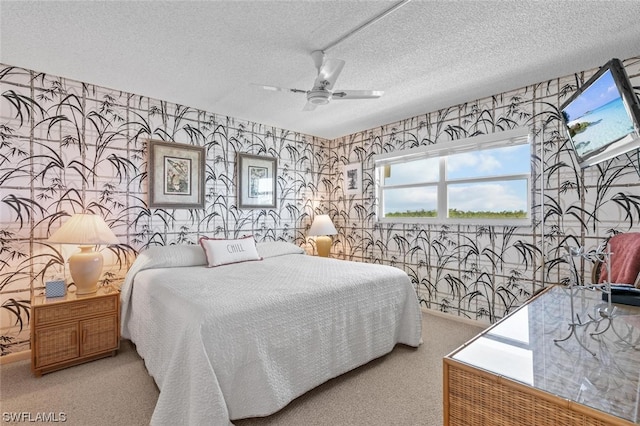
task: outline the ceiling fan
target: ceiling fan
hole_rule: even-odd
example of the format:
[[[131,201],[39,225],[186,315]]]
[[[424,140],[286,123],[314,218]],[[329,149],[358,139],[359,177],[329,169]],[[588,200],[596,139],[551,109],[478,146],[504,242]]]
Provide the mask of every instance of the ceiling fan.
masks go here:
[[[266,90],[291,92],[296,93],[305,93],[307,98],[307,102],[302,111],[309,111],[313,110],[319,105],[323,105],[327,104],[333,99],[373,99],[381,97],[384,93],[383,91],[359,90],[332,90],[337,79],[345,64],[345,61],[340,59],[327,58],[323,51],[317,50],[311,53],[312,58],[318,72],[311,90],[306,90],[290,88],[282,88],[273,86],[261,85],[259,86]]]

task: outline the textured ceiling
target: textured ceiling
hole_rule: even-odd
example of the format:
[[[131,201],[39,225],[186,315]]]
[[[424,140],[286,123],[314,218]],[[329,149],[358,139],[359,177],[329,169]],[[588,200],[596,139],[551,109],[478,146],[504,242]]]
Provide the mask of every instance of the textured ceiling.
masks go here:
[[[347,61],[334,88],[384,90],[384,96],[376,100],[338,100],[304,113],[305,94],[264,91],[251,83],[309,90],[317,74],[309,52],[326,46],[396,3],[383,1],[266,1],[151,1],[129,2],[97,1],[0,1],[0,62],[31,69],[308,134],[332,139],[431,111],[602,65],[614,56],[622,59],[640,54],[640,1],[412,1],[328,51],[326,55]]]

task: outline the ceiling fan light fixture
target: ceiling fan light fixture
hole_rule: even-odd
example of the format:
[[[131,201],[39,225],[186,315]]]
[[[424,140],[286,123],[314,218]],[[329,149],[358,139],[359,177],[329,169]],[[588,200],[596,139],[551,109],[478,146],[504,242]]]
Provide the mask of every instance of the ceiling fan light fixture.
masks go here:
[[[331,92],[325,91],[317,90],[319,91],[310,91],[307,96],[307,100],[311,103],[317,105],[323,105],[328,104],[331,98]]]
[[[383,93],[382,91],[360,90],[334,90],[333,87],[345,64],[344,60],[332,58],[326,58],[323,51],[317,50],[310,53],[313,59],[317,69],[317,75],[311,90],[307,91],[300,89],[284,88],[274,86],[260,85],[264,89],[274,91],[279,91],[306,94],[307,102],[303,108],[303,111],[314,111],[318,105],[325,105],[330,103],[334,99],[371,99],[380,97]]]

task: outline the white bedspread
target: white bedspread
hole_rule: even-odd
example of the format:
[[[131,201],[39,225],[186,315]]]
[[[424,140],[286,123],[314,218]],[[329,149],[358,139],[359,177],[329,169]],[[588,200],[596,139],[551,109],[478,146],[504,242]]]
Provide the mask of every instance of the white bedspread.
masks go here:
[[[176,246],[142,252],[132,267],[122,288],[122,334],[133,341],[161,392],[152,419],[152,424],[229,425],[231,419],[269,415],[279,410],[295,398],[326,381],[391,351],[397,342],[418,347],[421,336],[421,314],[415,291],[407,275],[397,268],[307,256],[303,254],[277,254],[263,260],[209,268],[198,264],[202,260],[194,246],[185,248],[190,254],[175,253],[183,248]]]

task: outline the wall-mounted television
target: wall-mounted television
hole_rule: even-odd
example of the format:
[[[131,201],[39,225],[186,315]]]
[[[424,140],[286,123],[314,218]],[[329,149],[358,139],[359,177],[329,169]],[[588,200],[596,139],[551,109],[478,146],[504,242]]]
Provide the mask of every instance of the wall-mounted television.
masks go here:
[[[640,101],[635,93],[622,63],[619,59],[612,59],[606,64],[571,96],[561,107],[562,116],[567,133],[572,144],[580,167],[584,168],[615,157],[640,147]]]

